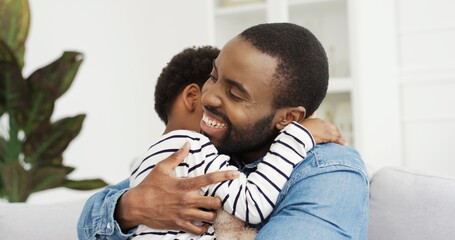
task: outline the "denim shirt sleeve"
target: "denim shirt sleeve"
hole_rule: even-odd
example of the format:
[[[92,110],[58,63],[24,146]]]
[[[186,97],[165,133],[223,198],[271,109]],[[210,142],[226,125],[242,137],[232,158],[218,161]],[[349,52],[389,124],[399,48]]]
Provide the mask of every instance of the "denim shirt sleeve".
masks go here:
[[[300,165],[294,171],[285,187],[281,193],[275,209],[258,233],[256,240],[293,239],[306,240],[329,239],[367,239],[368,215],[368,194],[369,190],[368,181],[363,163],[358,154],[353,150],[345,147],[341,148],[327,145],[316,147]]]
[[[129,178],[117,184],[109,186],[89,198],[85,204],[79,219],[77,229],[79,239],[84,240],[104,239],[108,240],[115,239],[126,239],[134,233],[135,229],[131,229],[128,233],[123,233],[119,225],[114,218],[114,213],[117,202],[121,195],[129,189]]]

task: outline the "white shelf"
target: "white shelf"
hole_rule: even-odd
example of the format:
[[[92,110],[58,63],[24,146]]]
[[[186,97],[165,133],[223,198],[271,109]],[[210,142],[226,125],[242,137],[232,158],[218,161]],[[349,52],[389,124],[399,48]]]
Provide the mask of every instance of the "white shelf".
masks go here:
[[[338,2],[341,0],[289,0],[289,1],[288,5],[291,6],[303,5],[308,4],[321,3],[334,2]]]
[[[264,2],[259,2],[257,3],[251,3],[239,5],[229,6],[222,6],[216,7],[215,11],[215,15],[218,16],[223,16],[241,14],[264,11],[266,10],[266,6]]]
[[[228,6],[216,5],[215,3],[213,16],[214,24],[213,32],[214,36],[214,45],[220,47],[221,47],[230,39],[245,29],[253,25],[266,22],[267,20],[267,16],[266,1],[229,5]]]

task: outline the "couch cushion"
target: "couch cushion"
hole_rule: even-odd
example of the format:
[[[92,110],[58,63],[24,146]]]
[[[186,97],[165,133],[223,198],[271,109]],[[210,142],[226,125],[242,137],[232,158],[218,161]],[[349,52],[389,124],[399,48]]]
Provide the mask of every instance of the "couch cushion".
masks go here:
[[[403,240],[410,239],[414,240],[425,239],[451,240],[455,239],[455,179],[444,177],[440,177],[394,168],[384,168],[374,174],[371,180],[370,193],[369,240]]]
[[[14,204],[0,203],[0,239],[5,240],[31,239],[62,240],[62,239],[69,240],[77,240],[77,221],[85,203],[85,200],[69,201],[60,203],[46,204],[39,204],[17,203]]]

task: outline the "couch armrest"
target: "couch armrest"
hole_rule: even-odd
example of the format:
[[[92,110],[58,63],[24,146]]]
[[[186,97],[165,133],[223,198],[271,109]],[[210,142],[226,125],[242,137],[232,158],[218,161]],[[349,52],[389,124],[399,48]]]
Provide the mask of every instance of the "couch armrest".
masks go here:
[[[369,239],[374,240],[385,239],[383,240],[430,239],[436,239],[440,240],[451,239],[455,239],[455,179],[435,176],[419,173],[397,168],[383,168],[374,174],[371,180],[370,193]]]

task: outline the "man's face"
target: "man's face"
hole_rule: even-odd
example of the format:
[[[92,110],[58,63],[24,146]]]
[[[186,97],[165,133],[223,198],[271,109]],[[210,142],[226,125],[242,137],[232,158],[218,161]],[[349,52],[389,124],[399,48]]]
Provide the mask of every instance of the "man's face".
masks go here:
[[[277,63],[276,59],[255,49],[251,44],[240,38],[235,38],[224,46],[214,63],[210,78],[203,87],[202,101],[204,114],[201,124],[202,131],[206,134],[222,154],[259,152],[267,149],[278,133],[275,125],[277,121],[276,112],[272,107],[273,99],[273,90],[271,84]]]

